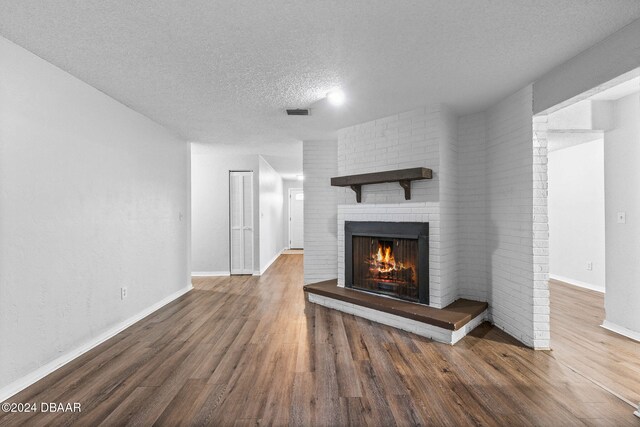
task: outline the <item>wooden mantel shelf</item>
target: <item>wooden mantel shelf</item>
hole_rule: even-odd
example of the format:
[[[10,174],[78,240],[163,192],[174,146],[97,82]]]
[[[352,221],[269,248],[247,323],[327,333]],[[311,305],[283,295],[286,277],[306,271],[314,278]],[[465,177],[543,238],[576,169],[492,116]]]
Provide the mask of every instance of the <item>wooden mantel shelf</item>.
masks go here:
[[[350,175],[331,178],[331,186],[350,187],[356,194],[356,199],[359,204],[361,201],[361,185],[376,184],[392,182],[398,182],[405,192],[405,200],[411,200],[411,182],[417,180],[432,179],[432,170],[427,168],[420,167],[416,168],[369,173],[356,175]]]

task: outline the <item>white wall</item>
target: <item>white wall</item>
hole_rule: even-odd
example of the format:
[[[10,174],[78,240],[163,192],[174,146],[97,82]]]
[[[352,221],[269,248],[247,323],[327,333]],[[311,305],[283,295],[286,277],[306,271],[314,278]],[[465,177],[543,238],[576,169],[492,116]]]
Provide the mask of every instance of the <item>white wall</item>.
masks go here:
[[[568,106],[552,113],[548,115],[547,120],[548,129],[553,130],[584,130],[593,129],[593,119],[597,114],[593,115],[593,103],[587,99]]]
[[[50,368],[100,336],[159,302],[189,288],[189,144],[175,138],[163,128],[68,74],[5,39],[0,37],[0,237],[0,396],[16,391],[50,363]],[[123,285],[128,288],[128,299],[121,300],[120,289]]]
[[[606,320],[613,324],[640,334],[640,167],[640,94],[636,93],[614,102],[614,130],[605,133],[604,153],[605,169],[605,189],[606,255],[606,291],[605,298]],[[618,224],[616,216],[618,212],[626,212],[626,224]]]
[[[337,175],[338,168],[337,153],[337,141],[303,141],[303,169],[305,178],[303,185],[305,195],[304,202],[304,283],[312,283],[337,278],[337,202],[338,198],[337,187],[330,187],[330,178]]]
[[[283,239],[285,247],[289,248],[290,237],[289,222],[289,189],[293,189],[298,188],[302,189],[304,185],[302,181],[298,180],[288,180],[284,179],[283,184]]]
[[[229,255],[229,171],[254,171],[254,270],[259,270],[260,262],[259,178],[258,156],[251,154],[238,154],[232,146],[196,143],[192,143],[191,154],[192,219],[192,272],[203,274],[228,274],[230,262]]]
[[[259,205],[260,237],[259,241],[260,249],[260,273],[262,274],[277,257],[285,247],[284,240],[283,213],[283,181],[281,177],[273,168],[262,156],[259,156]]]
[[[549,153],[548,176],[549,182],[548,205],[549,224],[550,274],[554,278],[601,291],[605,291],[605,205],[604,182],[604,141],[601,139],[558,150]],[[588,262],[592,262],[592,270],[587,269]]]

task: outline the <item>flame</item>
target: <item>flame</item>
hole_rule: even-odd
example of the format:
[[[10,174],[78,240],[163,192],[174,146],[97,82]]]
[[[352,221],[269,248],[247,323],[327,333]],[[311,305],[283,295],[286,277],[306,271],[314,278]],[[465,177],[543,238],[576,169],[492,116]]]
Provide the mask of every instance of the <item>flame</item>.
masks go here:
[[[379,243],[378,245],[378,249],[376,257],[377,261],[379,262],[396,265],[395,264],[395,259],[392,254],[391,251],[391,247],[385,245],[385,246],[383,250],[383,245]],[[384,254],[383,255],[383,251],[384,249]]]
[[[396,262],[395,258],[392,251],[392,244],[380,242],[378,242],[378,247],[377,251],[370,262],[373,269],[380,273],[388,273],[404,268],[404,265],[400,262]]]
[[[397,261],[393,253],[394,245],[394,241],[388,240],[377,240],[377,249],[373,246],[369,258],[364,262],[369,265],[370,277],[375,280],[400,283],[416,281],[416,274],[415,267],[412,260],[401,258]]]

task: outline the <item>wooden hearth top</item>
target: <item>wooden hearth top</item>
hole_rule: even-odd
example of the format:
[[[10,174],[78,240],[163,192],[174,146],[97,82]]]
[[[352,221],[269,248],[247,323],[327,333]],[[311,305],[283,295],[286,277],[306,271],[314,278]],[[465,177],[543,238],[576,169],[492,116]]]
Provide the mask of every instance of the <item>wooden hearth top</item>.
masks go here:
[[[351,289],[338,287],[336,279],[303,286],[304,291],[388,313],[450,330],[458,330],[488,308],[487,302],[482,302],[464,299],[459,299],[443,309],[439,309],[414,303],[389,298]]]

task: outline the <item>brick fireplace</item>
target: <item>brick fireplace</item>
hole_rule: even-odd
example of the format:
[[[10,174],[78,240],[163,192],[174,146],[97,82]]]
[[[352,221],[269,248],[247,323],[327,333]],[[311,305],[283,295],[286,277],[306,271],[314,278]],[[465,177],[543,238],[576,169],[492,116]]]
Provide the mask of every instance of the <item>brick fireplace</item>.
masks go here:
[[[338,189],[337,218],[337,250],[338,286],[345,286],[345,221],[396,222],[406,223],[417,222],[429,224],[428,286],[429,302],[430,307],[441,308],[453,302],[457,296],[456,215],[455,208],[456,188],[453,182],[456,129],[455,118],[445,107],[437,106],[422,108],[344,129],[338,131],[337,162],[337,176],[371,173],[400,169],[420,167],[429,168],[434,172],[432,179],[411,182],[411,199],[406,201],[403,189],[395,182],[362,186],[361,203],[357,203],[356,197],[350,188]]]
[[[548,274],[546,251],[548,234],[546,220],[545,192],[546,166],[540,159],[545,156],[545,141],[532,135],[539,123],[532,124],[532,87],[528,86],[484,112],[457,118],[444,106],[432,105],[338,130],[337,141],[305,141],[303,148],[305,179],[305,243],[304,278],[306,285],[335,280],[339,291],[357,292],[345,287],[344,221],[429,222],[429,308],[443,309],[460,299],[490,302],[490,321],[527,345],[543,349],[549,346],[549,300],[546,282]],[[411,168],[430,168],[433,173],[432,179],[412,183],[410,201],[398,182],[362,185],[359,204],[354,189],[331,187],[331,178]],[[406,321],[397,319],[396,325],[406,325]],[[343,311],[357,312],[347,305]]]
[[[332,170],[330,177],[309,183],[327,192],[317,206],[321,211],[327,205],[331,194],[335,194],[337,252],[323,242],[310,241],[314,258],[305,262],[305,277],[321,277],[315,268],[326,262],[328,272],[333,255],[337,257],[337,280],[317,281],[307,286],[309,301],[422,335],[446,343],[453,344],[486,318],[486,304],[459,298],[458,285],[457,180],[457,130],[455,117],[445,106],[431,106],[342,129],[338,132],[337,169]],[[407,183],[402,173],[412,168],[431,170],[425,178]],[[464,312],[468,314],[458,325],[441,321],[441,317],[455,318]],[[331,184],[345,187],[326,190]],[[396,175],[397,179],[394,183],[388,178]]]

